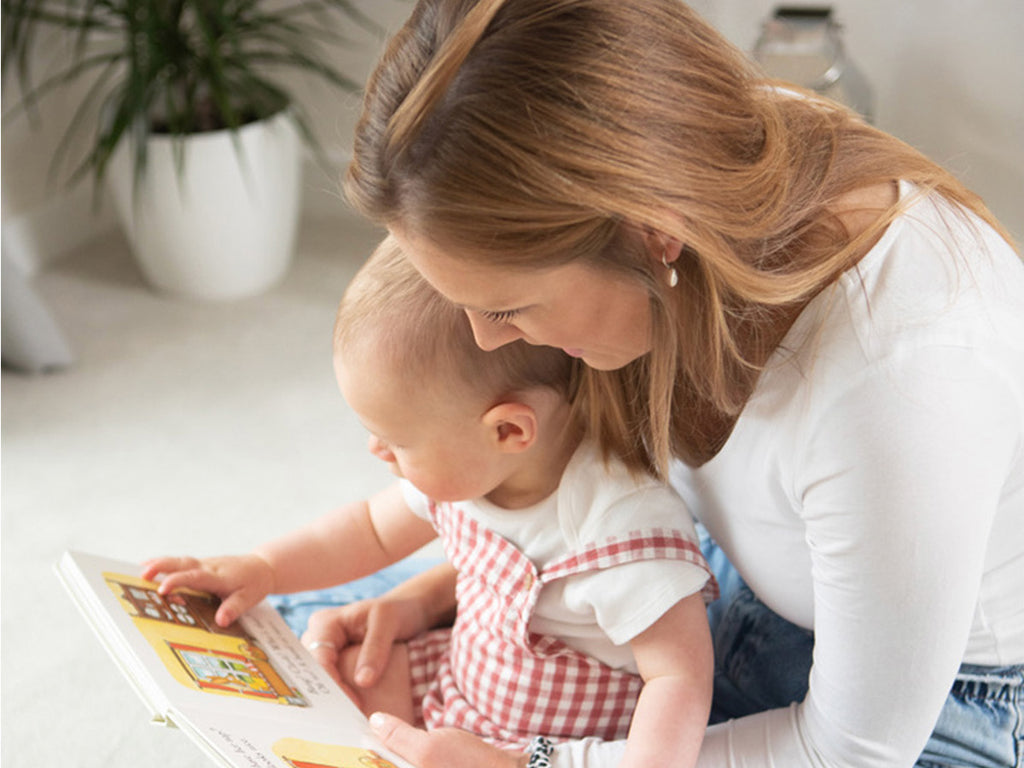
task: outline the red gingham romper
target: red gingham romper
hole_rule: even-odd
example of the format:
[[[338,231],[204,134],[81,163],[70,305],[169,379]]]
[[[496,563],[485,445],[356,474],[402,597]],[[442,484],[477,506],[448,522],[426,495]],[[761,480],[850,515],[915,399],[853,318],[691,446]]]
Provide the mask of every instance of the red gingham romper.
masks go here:
[[[453,629],[429,632],[408,643],[414,703],[428,729],[450,726],[468,730],[502,746],[524,746],[538,734],[558,739],[578,739],[589,735],[610,740],[625,738],[642,684],[640,676],[610,667],[569,647],[558,638],[529,632],[528,625],[543,585],[582,572],[648,559],[680,559],[708,568],[697,546],[676,530],[654,528],[607,540],[554,561],[541,573],[516,546],[466,515],[456,504],[431,504],[431,516],[443,542],[449,560],[459,572],[457,584],[458,615]],[[703,589],[712,600],[717,587],[712,576]]]

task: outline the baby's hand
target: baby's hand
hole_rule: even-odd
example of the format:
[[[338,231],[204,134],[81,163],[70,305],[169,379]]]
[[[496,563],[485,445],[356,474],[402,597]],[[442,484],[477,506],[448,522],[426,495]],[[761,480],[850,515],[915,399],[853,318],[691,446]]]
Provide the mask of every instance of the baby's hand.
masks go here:
[[[160,574],[164,576],[159,587],[160,594],[166,595],[180,588],[189,588],[215,594],[223,600],[214,618],[219,626],[226,627],[269,594],[274,588],[274,569],[268,562],[256,554],[198,559],[190,557],[163,557],[143,562],[142,578],[154,581]]]

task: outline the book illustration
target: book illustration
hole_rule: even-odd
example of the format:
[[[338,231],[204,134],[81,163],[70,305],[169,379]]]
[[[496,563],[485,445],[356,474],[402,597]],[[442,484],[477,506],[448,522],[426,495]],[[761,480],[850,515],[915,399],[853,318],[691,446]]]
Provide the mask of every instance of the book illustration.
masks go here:
[[[206,593],[181,591],[165,596],[160,595],[154,584],[120,574],[104,573],[104,577],[118,598],[125,603],[130,615],[199,629],[216,634],[230,634],[245,639],[246,632],[236,623],[224,628],[216,624],[214,617],[220,600]]]
[[[378,741],[360,710],[334,682],[267,601],[252,607],[240,621],[224,629],[213,621],[220,599],[191,589],[161,596],[157,584],[134,576],[136,564],[79,552],[66,552],[56,568],[61,581],[117,665],[149,709],[154,723],[179,728],[220,768],[413,768]]]
[[[159,594],[155,583],[120,573],[103,572],[103,577],[123,608],[173,677],[187,687],[210,693],[268,701],[291,706],[308,706],[302,693],[287,683],[255,640],[237,622],[227,628],[219,627],[213,619],[219,601],[215,597],[198,592],[184,591],[165,596]]]
[[[313,742],[295,738],[283,738],[273,745],[273,752],[290,768],[397,768],[393,763],[371,750]]]

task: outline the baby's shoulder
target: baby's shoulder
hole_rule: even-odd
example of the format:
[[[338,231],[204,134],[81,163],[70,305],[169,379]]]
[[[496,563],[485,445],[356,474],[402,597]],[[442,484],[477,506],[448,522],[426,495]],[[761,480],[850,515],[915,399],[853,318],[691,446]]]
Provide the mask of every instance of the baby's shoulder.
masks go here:
[[[695,538],[691,516],[681,497],[669,485],[649,476],[632,473],[622,462],[612,457],[605,459],[596,447],[590,445],[584,455],[577,453],[564,475],[558,494],[558,515],[570,547],[628,535],[634,531],[654,528],[677,529]]]

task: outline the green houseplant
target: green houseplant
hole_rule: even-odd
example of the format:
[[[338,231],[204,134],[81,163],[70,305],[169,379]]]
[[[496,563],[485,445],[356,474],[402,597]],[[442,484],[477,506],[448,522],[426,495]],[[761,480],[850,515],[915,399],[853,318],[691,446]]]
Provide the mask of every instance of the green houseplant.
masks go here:
[[[85,146],[71,162],[71,182],[90,175],[97,186],[106,182],[144,275],[160,290],[202,298],[228,298],[260,291],[279,277],[290,253],[298,209],[300,148],[304,146],[321,155],[314,133],[286,78],[297,76],[321,80],[348,92],[361,87],[343,74],[331,60],[331,51],[352,41],[347,29],[377,32],[375,24],[347,0],[1,0],[3,75],[16,74],[22,95],[18,109],[31,113],[37,103],[71,83],[86,84],[55,157],[66,165],[69,148]],[[214,255],[194,258],[211,260],[236,245],[235,265],[243,272],[241,284],[222,288],[205,284],[223,272],[223,264],[190,276],[184,286],[168,281],[183,269],[154,267],[139,251],[155,238],[146,233],[154,228],[165,234],[181,231],[210,240]],[[246,201],[258,203],[254,219],[261,227],[273,211],[291,216],[291,231],[271,236],[257,231],[225,208]],[[42,47],[53,45],[54,35],[66,48],[61,65],[38,78],[33,65]],[[258,124],[267,124],[292,159],[270,160],[271,139],[255,137]],[[173,207],[198,211],[202,221],[150,222]],[[253,264],[263,250],[277,249],[276,264],[263,276]],[[196,242],[162,243],[163,258],[197,250]],[[229,224],[227,231],[215,232],[217,222]],[[203,192],[212,193],[213,202],[199,200]],[[294,199],[281,196],[294,186]]]

